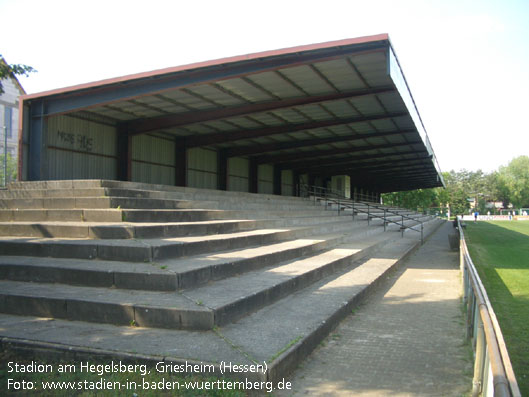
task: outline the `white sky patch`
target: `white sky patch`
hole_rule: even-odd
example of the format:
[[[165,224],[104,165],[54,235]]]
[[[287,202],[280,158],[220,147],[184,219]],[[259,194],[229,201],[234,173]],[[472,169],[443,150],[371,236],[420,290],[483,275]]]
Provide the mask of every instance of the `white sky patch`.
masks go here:
[[[20,80],[28,93],[32,93],[134,73],[262,51],[382,33],[389,33],[442,170],[461,169],[492,171],[518,155],[529,155],[529,124],[526,120],[526,97],[529,90],[529,23],[529,3],[525,0],[453,0],[435,1],[413,0],[373,0],[368,2],[349,0],[316,1],[312,0],[226,1],[205,0],[193,2],[152,0],[148,3],[136,0],[90,1],[48,0],[0,0],[3,36],[0,52],[9,63],[21,63],[33,66],[40,72]]]

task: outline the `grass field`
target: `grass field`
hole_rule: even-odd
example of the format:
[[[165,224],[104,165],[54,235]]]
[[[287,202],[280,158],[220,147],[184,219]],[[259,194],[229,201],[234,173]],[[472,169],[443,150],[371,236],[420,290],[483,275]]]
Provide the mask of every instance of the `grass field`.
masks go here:
[[[515,221],[496,221],[494,222],[467,222],[465,235],[470,254],[485,287],[501,327],[521,392],[522,396],[529,396],[529,222]]]

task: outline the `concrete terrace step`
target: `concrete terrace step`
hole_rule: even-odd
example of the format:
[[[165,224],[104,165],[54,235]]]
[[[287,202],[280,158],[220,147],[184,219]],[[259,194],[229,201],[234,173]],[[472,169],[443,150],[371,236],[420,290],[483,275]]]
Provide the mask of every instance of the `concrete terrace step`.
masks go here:
[[[309,208],[295,211],[289,210],[279,210],[275,209],[271,210],[230,210],[208,209],[163,210],[150,210],[126,209],[122,210],[124,220],[131,222],[187,222],[228,219],[276,219],[309,217],[316,218],[339,216],[337,213],[334,214],[309,207]]]
[[[0,281],[0,311],[4,313],[47,317],[124,325],[136,324],[140,326],[164,328],[201,329],[211,329],[214,325],[213,313],[209,310],[175,292],[159,292],[124,290],[104,288],[62,285],[59,289],[54,284],[47,284],[6,281]]]
[[[123,208],[166,208],[160,202],[201,202],[204,208],[218,208],[234,209],[247,208],[251,209],[262,208],[300,209],[313,207],[312,204],[303,199],[293,200],[287,200],[279,198],[263,198],[256,195],[249,201],[239,197],[230,195],[196,194],[192,195],[180,193],[157,191],[122,189],[104,188],[92,189],[19,190],[0,191],[0,208],[32,208],[30,203],[33,203],[33,207],[42,208],[64,208],[76,208],[85,203],[84,198],[99,199],[95,202],[106,203],[105,198],[120,200],[125,203],[114,204],[114,208],[119,205]],[[174,208],[188,208],[182,206]]]
[[[313,256],[281,263],[271,267],[247,273],[241,276],[227,279],[181,294],[176,293],[110,289],[93,287],[76,287],[64,285],[59,288],[49,284],[35,283],[23,283],[15,281],[0,281],[0,312],[12,313],[14,307],[17,313],[24,315],[49,316],[59,318],[92,322],[101,322],[125,325],[133,323],[140,326],[170,328],[210,329],[214,326],[228,323],[236,320],[247,314],[273,302],[296,290],[301,289],[349,265],[352,260],[362,258],[375,250],[385,239],[377,240],[370,239],[341,246]]]
[[[190,208],[184,209],[119,209],[115,208],[101,209],[31,209],[27,208],[19,209],[0,209],[0,222],[27,222],[31,221],[40,222],[76,222],[80,221],[93,222],[119,222],[123,221],[132,222],[187,222],[230,219],[262,219],[294,217],[321,217],[338,215],[317,208],[309,207],[308,208],[294,211],[290,210],[255,210],[251,211]]]
[[[246,230],[311,225],[328,222],[353,222],[346,218],[337,216],[301,217],[295,217],[291,216],[277,219],[241,220],[234,219],[198,221],[192,222],[138,223],[122,222],[117,223],[69,222],[0,222],[0,236],[46,237],[51,238],[65,237],[70,238],[115,239],[173,237],[229,233]]]
[[[123,220],[122,214],[123,210],[119,209],[112,209],[107,209],[0,209],[0,222],[6,222],[10,221],[17,222],[27,222],[52,221],[75,222],[81,221],[96,222],[119,222]]]
[[[116,196],[146,198],[202,200],[213,200],[243,202],[265,203],[269,201],[299,205],[308,204],[306,199],[290,196],[283,196],[205,189],[183,187],[108,180],[68,180],[62,181],[16,182],[10,184],[7,191],[0,193],[0,198],[4,196],[15,195],[19,198],[30,197],[66,197],[87,195],[89,191],[97,192],[96,196]]]
[[[43,257],[113,260],[141,262],[146,261],[153,261],[166,258],[194,255],[202,253],[233,249],[281,241],[325,233],[342,232],[353,228],[353,222],[344,217],[344,221],[323,223],[309,226],[269,229],[260,229],[240,232],[219,234],[206,236],[195,236],[171,238],[103,240],[80,239],[40,238],[5,237],[0,240],[0,255],[17,255]]]
[[[365,257],[384,245],[388,242],[387,236],[378,236],[378,239],[372,237],[339,246],[314,255],[285,262],[269,267],[222,280],[208,285],[182,292],[184,296],[209,308],[215,313],[215,325],[224,325],[235,321],[254,311],[270,304],[286,296],[302,289],[321,279],[349,266],[354,261]]]
[[[315,236],[260,246],[206,254],[202,254],[184,258],[167,259],[148,263],[93,260],[4,256],[0,257],[0,279],[69,284],[78,285],[166,291],[189,288],[212,281],[229,277],[314,253],[357,238],[364,238],[381,233],[380,228],[364,228],[356,227],[345,233]]]
[[[210,207],[214,208],[215,202],[200,202],[184,200],[150,199],[122,197],[75,197],[59,198],[55,197],[53,198],[8,199],[0,199],[0,208],[5,209],[89,209],[124,208],[153,209],[204,208]]]
[[[417,240],[405,238],[397,240],[396,244],[388,244],[336,274],[324,278],[312,285],[225,326],[202,332],[109,325],[57,319],[51,321],[29,316],[0,315],[0,334],[2,346],[14,349],[60,352],[74,351],[84,355],[110,358],[123,357],[155,363],[161,361],[180,363],[187,361],[218,364],[222,361],[241,363],[268,363],[268,372],[259,376],[261,380],[278,381],[288,375],[334,327],[337,323],[355,307],[388,271],[410,253],[417,246]],[[118,314],[123,316],[124,308]]]
[[[61,222],[18,222],[0,223],[0,236],[48,237],[53,238],[65,237],[70,238],[111,239],[151,238],[164,237],[174,237],[196,235],[205,235],[227,233],[253,229],[257,227],[266,228],[265,222],[261,222],[249,220],[223,220],[219,221],[185,222],[180,223],[134,224],[122,222],[118,223],[108,223],[72,222],[65,223]]]
[[[410,254],[419,245],[415,239],[401,239],[389,244],[353,265],[281,300],[220,329],[219,333],[233,345],[242,347],[247,355],[257,362],[264,361],[270,364],[271,369],[269,375],[271,379],[280,379],[293,370],[320,342],[369,292],[390,270]]]
[[[159,239],[148,239],[138,240],[134,239],[106,240],[77,239],[29,238],[4,237],[0,241],[0,255],[21,255],[26,256],[67,258],[112,260],[138,262],[149,262],[165,258],[193,255],[202,252],[213,252],[217,250],[225,250],[238,248],[246,246],[263,244],[293,238],[296,230],[290,229],[263,229],[252,231],[224,234],[209,236],[208,240],[203,237],[186,237]]]

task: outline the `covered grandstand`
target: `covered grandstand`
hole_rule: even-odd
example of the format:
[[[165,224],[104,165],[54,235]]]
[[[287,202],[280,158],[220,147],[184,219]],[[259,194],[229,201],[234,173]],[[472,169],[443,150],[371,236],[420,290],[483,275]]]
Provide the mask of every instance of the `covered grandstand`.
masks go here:
[[[296,195],[299,183],[338,188],[348,197],[366,193],[376,200],[380,193],[443,186],[440,170],[425,129],[388,35],[372,36],[303,46],[234,57],[126,76],[22,97],[21,108],[19,178],[23,180],[107,179],[258,193]]]

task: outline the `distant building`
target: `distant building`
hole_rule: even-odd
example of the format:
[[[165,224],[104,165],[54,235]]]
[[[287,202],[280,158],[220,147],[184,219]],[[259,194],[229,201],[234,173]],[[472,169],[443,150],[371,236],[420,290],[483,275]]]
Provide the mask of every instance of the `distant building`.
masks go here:
[[[18,134],[19,112],[19,96],[26,93],[16,77],[10,77],[2,80],[3,93],[0,96],[0,155],[2,160],[0,166],[1,173],[3,179],[3,157],[5,153],[11,156],[15,165],[18,157]],[[5,59],[0,59],[0,62],[5,63]],[[6,148],[6,140],[7,142],[7,151]]]

